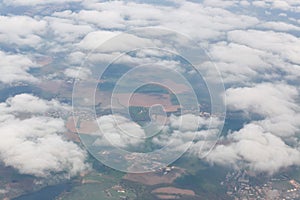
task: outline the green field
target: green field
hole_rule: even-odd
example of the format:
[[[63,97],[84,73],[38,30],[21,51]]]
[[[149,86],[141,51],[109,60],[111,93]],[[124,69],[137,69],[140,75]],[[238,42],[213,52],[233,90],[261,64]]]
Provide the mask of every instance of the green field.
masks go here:
[[[123,197],[127,197],[127,199],[135,199],[135,195],[132,191],[128,190],[126,190],[126,188],[124,193],[120,192],[113,188],[114,186],[119,184],[120,180],[121,176],[120,178],[116,173],[116,176],[110,175],[109,176],[101,173],[95,172],[93,172],[83,178],[83,184],[74,187],[70,192],[66,193],[59,198],[59,200],[119,200]]]

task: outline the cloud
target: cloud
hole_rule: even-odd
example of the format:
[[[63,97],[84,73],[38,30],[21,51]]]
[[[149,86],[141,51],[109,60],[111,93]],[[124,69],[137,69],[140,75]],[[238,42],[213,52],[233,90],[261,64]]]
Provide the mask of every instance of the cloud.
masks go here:
[[[252,4],[255,6],[264,8],[269,9],[274,9],[286,11],[295,12],[300,12],[300,5],[298,1],[292,0],[284,0],[286,1],[280,0],[271,1],[265,0],[257,0],[252,2]]]
[[[218,164],[243,168],[245,167],[253,171],[258,172],[264,172],[272,174],[280,170],[280,169],[295,165],[300,165],[300,154],[299,150],[288,145],[278,137],[269,132],[266,132],[261,126],[254,124],[248,124],[238,131],[228,136],[227,141],[231,144],[227,145],[219,145],[210,153],[206,159],[210,162]]]
[[[40,67],[25,55],[19,54],[9,54],[0,50],[0,61],[1,59],[0,68],[0,82],[7,84],[20,81],[31,82],[37,82],[39,79],[33,76],[29,73],[29,69]]]
[[[115,8],[109,9],[108,9],[104,7],[100,11],[94,10],[81,10],[78,12],[73,12],[69,10],[68,10],[61,12],[57,12],[52,15],[54,16],[69,19],[71,20],[84,22],[87,24],[103,29],[118,29],[123,28],[127,25],[126,24],[123,17]],[[104,2],[103,5],[105,4]]]
[[[79,42],[78,46],[83,49],[92,50],[99,46],[110,39],[119,34],[120,34],[120,32],[104,31],[96,31],[88,34]]]
[[[284,10],[288,10],[290,6],[289,5],[287,2],[281,0],[277,0],[272,3],[272,7],[275,8]]]
[[[87,78],[91,77],[91,72],[88,68],[76,67],[74,68],[69,68],[64,71],[64,74],[68,77],[82,80],[89,79]]]
[[[296,112],[292,114],[290,114],[283,113],[280,115],[276,115],[257,122],[259,124],[267,131],[285,139],[289,139],[291,137],[296,136],[297,132],[298,134],[300,130],[300,120],[299,122],[300,116],[299,111]]]
[[[29,94],[23,93],[25,94],[20,94],[13,97],[7,99],[5,103],[0,103],[0,111],[3,113],[15,113],[13,112],[22,113],[43,114],[50,110],[66,110],[70,109],[69,107],[61,104],[56,100],[46,101],[30,94]]]
[[[252,87],[235,88],[231,88],[226,91],[227,97],[228,109],[235,111],[241,111],[248,115],[259,114],[262,118],[261,120],[253,121],[261,126],[266,130],[270,132],[275,135],[282,137],[289,137],[293,136],[300,131],[300,127],[299,116],[300,107],[296,99],[298,98],[299,94],[296,88],[293,86],[281,83],[262,83]]]
[[[271,51],[263,49],[258,48],[255,46],[251,46],[247,43],[240,44],[232,42],[217,42],[219,43],[214,43],[209,46],[209,52],[214,62],[222,74],[223,80],[226,84],[231,84],[240,86],[241,85],[250,85],[258,81],[265,81],[272,82],[276,80],[287,80],[287,81],[299,79],[300,71],[299,66],[288,61],[285,56],[280,53],[275,53]]]
[[[203,4],[207,6],[217,7],[221,7],[223,8],[235,6],[239,5],[239,0],[204,0]]]
[[[273,56],[264,51],[255,49],[247,46],[234,43],[219,42],[211,45],[209,52],[222,74],[223,80],[226,83],[235,83],[239,84],[249,82],[261,78],[266,78],[263,72],[272,70],[272,63],[270,63],[269,58]]]
[[[279,171],[280,169],[296,165],[300,166],[300,152],[298,148],[299,142],[296,138],[296,134],[300,132],[299,114],[300,108],[297,100],[299,93],[295,87],[284,83],[261,83],[250,87],[230,88],[226,91],[228,107],[230,111],[241,111],[247,114],[250,118],[251,122],[247,124],[240,130],[228,134],[228,136],[222,139],[223,143],[218,144],[214,150],[206,158],[209,162],[223,165],[227,165],[239,168],[247,168],[255,172],[264,172],[272,174]],[[253,118],[253,114],[261,116]]]
[[[166,148],[169,152],[184,152],[188,150],[188,147],[191,155],[196,155],[201,158],[208,153],[209,153],[218,140],[219,138],[220,131],[219,127],[222,123],[219,118],[213,117],[209,118],[197,116],[192,114],[186,114],[181,116],[171,116],[163,134],[158,135],[152,139],[153,143],[161,146]]]
[[[180,32],[187,34],[195,39],[213,39],[224,35],[225,31],[237,29],[243,29],[254,26],[260,22],[257,18],[245,15],[239,15],[225,9],[212,7],[192,2],[183,1],[168,5],[152,5],[144,3],[126,2],[102,2],[86,1],[82,3],[87,10],[82,10],[78,12],[65,11],[55,13],[55,16],[74,20],[83,23],[92,24],[98,28],[103,30],[126,30],[139,27],[159,26],[176,30],[180,30]],[[199,27],[196,29],[193,27]]]
[[[60,173],[67,176],[75,176],[80,172],[87,169],[87,164],[85,164],[86,154],[78,145],[70,141],[66,141],[62,134],[65,131],[64,120],[60,118],[54,118],[43,115],[46,111],[49,111],[54,108],[60,108],[64,107],[56,101],[47,101],[28,94],[21,94],[8,99],[6,102],[0,104],[1,113],[0,122],[0,132],[2,139],[0,142],[0,159],[6,166],[10,166],[18,170],[20,173],[33,175],[39,177],[47,177],[54,173]]]
[[[269,21],[271,22],[266,22],[261,25],[262,27],[277,31],[300,31],[300,27],[299,26],[295,26],[295,25],[282,22],[277,22]]]
[[[126,149],[142,147],[146,143],[146,138],[151,139],[151,141],[154,145],[158,145],[166,153],[172,153],[185,152],[191,145],[191,151],[199,156],[201,156],[209,152],[215,143],[217,142],[219,131],[218,127],[221,122],[216,118],[214,119],[201,117],[190,114],[179,116],[180,117],[171,116],[170,121],[162,127],[158,127],[157,135],[151,138],[147,133],[147,128],[143,128],[126,118],[118,115],[109,115],[98,118],[98,122],[100,130],[101,131],[89,133],[92,135],[98,137],[93,145],[105,147],[113,145],[113,146]],[[151,137],[153,134],[153,129],[151,129]]]
[[[186,131],[196,131],[200,128],[205,125],[207,126],[209,124],[209,120],[206,119],[199,116],[196,116],[192,114],[186,114],[179,116],[171,115],[170,119],[170,127],[172,127],[174,129],[180,130],[185,132]]]
[[[38,5],[55,4],[61,4],[71,2],[80,2],[83,0],[66,0],[63,2],[59,0],[46,0],[42,1],[36,0],[4,0],[3,3],[7,5],[20,6],[34,6]]]
[[[290,85],[282,83],[262,83],[256,85],[252,87],[230,88],[226,90],[227,102],[228,108],[232,110],[241,110],[247,114],[252,113],[260,114],[261,116],[268,117],[277,116],[283,114],[287,114],[294,115],[298,108],[299,108],[297,104],[294,99],[298,96],[298,92],[296,88]],[[266,99],[262,99],[263,96]]]
[[[5,45],[29,46],[30,47],[39,47],[41,44],[43,40],[41,36],[46,32],[46,30],[47,22],[43,20],[39,20],[26,16],[0,16],[0,44]]]
[[[137,124],[124,117],[117,115],[107,115],[101,117],[97,119],[99,125],[100,131],[94,134],[100,137],[95,141],[94,145],[98,146],[101,145],[111,145],[122,148],[131,147],[137,146],[143,143],[144,143],[146,135],[143,129]],[[109,142],[110,144],[106,143]],[[102,140],[105,139],[107,140]]]
[[[47,28],[50,28],[53,32],[54,36],[58,42],[63,43],[72,43],[77,40],[81,39],[89,33],[95,30],[90,26],[92,25],[84,24],[79,24],[75,22],[77,21],[65,19],[53,17],[45,17],[44,20],[48,21],[49,27]]]
[[[296,64],[300,64],[299,51],[300,53],[300,39],[290,34],[286,33],[277,32],[271,31],[245,30],[247,31],[239,30],[235,30],[228,33],[228,40],[254,48],[277,54],[291,62]]]
[[[86,22],[90,24],[94,24],[98,26],[99,27],[106,29],[110,29],[114,28],[115,29],[120,28],[124,28],[125,26],[124,20],[120,13],[115,10],[112,11],[108,10],[104,10],[101,12],[93,10],[83,10],[79,12],[77,17],[81,20]]]

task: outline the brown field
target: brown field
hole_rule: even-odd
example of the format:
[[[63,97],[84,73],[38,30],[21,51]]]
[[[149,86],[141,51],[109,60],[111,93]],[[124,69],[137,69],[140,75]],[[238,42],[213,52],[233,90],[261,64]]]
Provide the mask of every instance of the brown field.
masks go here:
[[[128,174],[123,178],[126,180],[127,180],[140,183],[146,185],[168,184],[174,183],[173,182],[178,178],[184,174],[184,170],[182,169],[177,168],[165,175],[164,176],[162,172],[156,172],[140,174]]]
[[[38,84],[38,88],[39,87],[45,91],[57,94],[61,93],[65,95],[66,93],[70,93],[71,95],[71,92],[67,92],[66,89],[66,85],[64,81],[58,80],[44,80]]]
[[[81,184],[90,184],[99,183],[103,183],[101,181],[93,180],[87,180],[83,179],[81,182]]]
[[[96,121],[83,121],[80,123],[80,127],[78,129],[79,133],[84,134],[91,134],[97,132],[99,129],[98,125]]]
[[[78,117],[75,117],[75,118],[72,116],[70,116],[67,121],[66,124],[66,128],[71,132],[75,133],[77,132],[76,128],[76,124],[78,121]]]
[[[66,138],[69,140],[76,142],[80,142],[80,139],[77,133],[75,122],[76,124],[78,119],[71,116],[72,117],[69,117],[66,123],[67,132],[64,133]]]
[[[178,199],[181,198],[175,195],[155,195],[160,199],[171,200]]]
[[[80,143],[80,139],[78,135],[76,133],[70,132],[65,132],[64,135],[67,139],[72,141],[75,142]]]
[[[109,105],[111,105],[111,93],[109,92],[102,92],[96,91],[95,96],[95,102],[96,104],[100,103],[102,104],[101,107],[104,108],[108,106]]]
[[[76,128],[76,125],[75,125],[78,121],[78,117],[75,117],[75,120],[73,116],[72,116],[68,118],[66,125],[66,127],[68,131],[77,135],[77,131],[78,132],[82,134],[88,134],[93,133],[99,130],[98,125],[96,121],[82,120],[79,128]]]
[[[180,195],[195,196],[196,195],[194,191],[190,190],[177,188],[173,187],[161,187],[163,188],[159,188],[152,191],[152,193],[160,194],[177,195],[179,194]]]
[[[35,58],[35,62],[39,65],[44,66],[49,64],[53,62],[53,58],[49,56],[45,56],[41,57],[37,57]]]
[[[156,95],[152,94],[146,94],[136,93],[132,94],[128,93],[117,93],[119,94],[115,94],[112,96],[116,99],[113,100],[122,107],[137,106],[146,107],[148,108],[154,105],[159,104],[163,106],[166,112],[173,112],[177,111],[180,107],[179,105],[172,105],[171,99],[169,94],[160,94]]]
[[[183,84],[179,84],[174,82],[174,81],[167,79],[169,80],[164,80],[162,81],[162,85],[164,85],[171,89],[174,88],[176,88],[176,91],[172,91],[172,92],[177,94],[182,93],[189,91],[189,87]]]

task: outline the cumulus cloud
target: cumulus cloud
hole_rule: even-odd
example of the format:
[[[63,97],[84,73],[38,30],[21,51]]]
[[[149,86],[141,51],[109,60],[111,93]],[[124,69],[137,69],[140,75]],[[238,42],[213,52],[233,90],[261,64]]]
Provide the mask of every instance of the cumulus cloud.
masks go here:
[[[99,125],[100,131],[94,134],[100,137],[95,141],[94,145],[112,145],[123,148],[133,146],[137,146],[143,143],[145,140],[146,135],[143,129],[137,124],[124,117],[117,115],[106,115],[108,116],[103,116],[97,119]],[[110,144],[106,143],[108,141]],[[103,140],[103,138],[105,139],[107,140]]]
[[[76,67],[74,68],[69,68],[64,71],[64,74],[68,77],[77,79],[84,80],[90,77],[91,77],[91,72],[88,68]]]
[[[75,22],[77,21],[65,19],[53,17],[45,17],[44,20],[48,21],[49,27],[47,28],[50,28],[55,36],[56,40],[60,42],[71,43],[80,39],[88,34],[94,30],[91,26],[92,25],[84,24],[79,24]]]
[[[287,80],[295,80],[299,79],[299,65],[294,64],[288,61],[285,56],[280,53],[275,53],[271,51],[265,49],[261,49],[255,46],[251,46],[247,43],[240,44],[232,42],[218,42],[210,45],[209,52],[222,74],[223,79],[226,84],[241,85],[250,85],[258,81],[262,81],[262,80],[271,82],[279,79],[280,80],[284,79]],[[278,73],[280,71],[283,73]]]
[[[254,122],[259,124],[263,127],[268,131],[278,136],[285,137],[289,137],[293,136],[300,131],[300,126],[299,117],[300,107],[297,101],[299,94],[296,88],[293,86],[281,83],[264,83],[255,85],[254,87],[234,88],[227,89],[227,101],[229,109],[237,111],[238,110],[243,112],[248,115],[255,114],[261,115],[262,119]],[[265,97],[263,101],[261,97]]]
[[[272,174],[284,168],[296,165],[300,165],[300,154],[298,141],[295,137],[300,131],[299,114],[300,108],[297,102],[299,94],[297,89],[293,86],[283,83],[261,83],[250,87],[230,88],[226,90],[228,107],[232,111],[241,111],[247,114],[250,118],[251,122],[238,131],[233,132],[226,137],[224,144],[219,144],[206,158],[209,162],[237,167],[245,167],[256,172],[264,172]],[[252,118],[253,114],[259,115],[259,118]]]
[[[0,103],[0,109],[1,113],[15,113],[13,112],[22,113],[27,113],[42,114],[50,110],[65,110],[69,109],[68,106],[63,105],[59,102],[56,100],[46,101],[30,94],[23,93],[25,94],[20,94],[13,97],[7,99],[5,103]]]
[[[40,20],[26,16],[0,16],[0,44],[7,45],[14,45],[23,46],[36,47],[40,46],[43,40],[40,36],[44,34],[46,30],[47,22],[43,20]]]
[[[278,32],[270,31],[246,30],[247,31],[239,30],[235,30],[228,33],[228,40],[231,41],[258,49],[277,54],[293,63],[300,64],[299,51],[300,53],[300,39],[297,37],[287,33]]]
[[[297,149],[287,145],[281,138],[276,136],[269,132],[266,132],[261,126],[254,124],[248,124],[238,131],[230,135],[227,139],[230,145],[219,145],[210,153],[206,159],[210,162],[229,166],[240,167],[245,167],[253,171],[270,173],[271,174],[276,172],[282,168],[284,168],[295,165],[300,165],[300,153]]]
[[[273,9],[285,11],[296,12],[300,12],[300,5],[298,1],[294,0],[284,0],[286,1],[280,0],[271,1],[265,0],[256,0],[252,2],[252,5],[263,8],[268,9]]]
[[[0,104],[1,113],[0,122],[0,132],[2,139],[0,143],[0,159],[5,165],[13,167],[21,173],[33,175],[39,177],[47,177],[54,173],[60,173],[64,175],[71,176],[77,175],[80,172],[87,169],[87,165],[85,164],[86,154],[77,144],[65,140],[62,134],[65,131],[64,120],[60,118],[52,118],[41,114],[52,109],[65,107],[54,101],[47,101],[28,94],[21,94],[8,99],[6,102]]]
[[[39,66],[26,56],[21,54],[11,54],[4,52],[0,50],[0,61],[1,59],[0,68],[0,82],[2,82],[8,84],[19,81],[33,82],[37,82],[39,79],[33,76],[29,73],[29,70],[33,68],[39,67]]]
[[[191,114],[183,114],[185,115],[178,116],[172,115],[169,120],[170,120],[170,127],[174,128],[172,129],[177,129],[185,132],[186,131],[196,131],[204,126],[208,126],[210,121],[210,119],[208,119],[198,116]]]
[[[131,2],[100,2],[86,1],[82,4],[88,9],[77,12],[66,11],[54,13],[61,18],[71,19],[85,23],[96,25],[100,29],[106,29],[125,30],[136,27],[159,26],[177,30],[190,36],[196,39],[212,39],[219,36],[223,36],[225,31],[251,27],[259,23],[257,18],[245,15],[238,15],[224,9],[207,6],[201,4],[185,1],[176,2],[176,10],[172,5],[154,5]],[[199,27],[196,29],[193,27]]]
[[[77,17],[81,20],[82,20],[88,23],[97,25],[97,26],[105,29],[120,28],[124,28],[125,25],[124,20],[124,19],[119,12],[116,12],[116,10],[111,11],[109,10],[104,10],[100,12],[99,11],[91,10],[83,10],[79,12]]]
[[[92,50],[104,43],[106,41],[112,38],[118,34],[120,34],[120,32],[104,31],[96,31],[88,34],[82,39],[78,45],[79,47],[83,49]]]
[[[232,110],[240,110],[248,114],[251,113],[256,113],[261,115],[267,117],[277,116],[283,114],[288,114],[293,115],[299,108],[295,100],[298,95],[297,89],[293,86],[287,84],[281,83],[262,83],[256,85],[252,87],[228,88],[226,92],[228,108]],[[263,100],[262,97],[266,97]]]
[[[4,0],[3,3],[7,5],[20,6],[34,6],[38,5],[55,4],[59,4],[71,2],[80,2],[83,0],[66,0],[63,2],[59,0],[46,0],[42,1],[36,0]]]
[[[202,117],[191,114],[187,114],[180,116],[170,116],[169,123],[164,133],[153,138],[153,143],[167,148],[166,149],[171,152],[176,151],[185,152],[189,147],[189,152],[192,154],[202,158],[208,153],[209,153],[219,138],[220,131],[219,127],[222,122],[219,118],[212,117],[210,118]]]
[[[238,0],[204,0],[203,4],[207,6],[218,7],[226,8],[227,7],[237,6],[238,5],[240,1]]]
[[[274,22],[270,21],[272,22],[266,22],[261,25],[262,27],[267,28],[272,30],[283,31],[300,31],[300,27],[299,26],[295,26],[295,25],[282,22]]]
[[[190,114],[181,116],[171,116],[170,121],[159,129],[158,134],[151,138],[146,134],[147,130],[144,128],[124,117],[117,115],[111,115],[103,116],[97,119],[100,131],[94,132],[90,132],[89,134],[97,138],[93,144],[95,146],[105,147],[110,146],[118,147],[124,149],[136,148],[141,147],[145,144],[147,138],[150,139],[153,144],[158,146],[168,153],[177,152],[184,152],[191,146],[191,151],[199,156],[203,156],[204,154],[208,153],[217,141],[220,131],[218,128],[221,122],[217,118],[213,120],[210,118],[201,117]],[[150,133],[152,136],[153,132]]]
[[[253,79],[257,79],[261,77],[261,73],[272,69],[272,63],[270,63],[269,58],[270,56],[274,59],[271,55],[266,52],[256,49],[251,48],[247,46],[234,43],[221,42],[216,44],[211,45],[209,52],[212,57],[215,61],[218,68],[221,72],[223,76],[222,76],[225,83],[235,83],[240,84],[246,82],[253,81]]]

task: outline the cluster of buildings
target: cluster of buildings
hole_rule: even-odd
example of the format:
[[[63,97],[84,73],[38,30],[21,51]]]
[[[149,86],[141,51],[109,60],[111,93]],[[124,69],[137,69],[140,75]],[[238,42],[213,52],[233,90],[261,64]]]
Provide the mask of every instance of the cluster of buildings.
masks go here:
[[[300,184],[295,180],[288,177],[284,175],[278,176],[278,178],[268,178],[267,176],[263,176],[259,177],[249,173],[245,170],[236,170],[238,171],[229,172],[226,176],[226,180],[220,183],[227,188],[227,195],[234,199],[243,200],[285,200],[295,200],[300,198]]]

